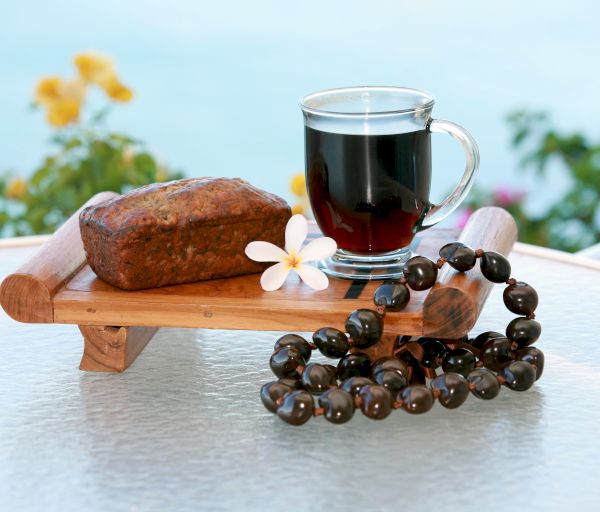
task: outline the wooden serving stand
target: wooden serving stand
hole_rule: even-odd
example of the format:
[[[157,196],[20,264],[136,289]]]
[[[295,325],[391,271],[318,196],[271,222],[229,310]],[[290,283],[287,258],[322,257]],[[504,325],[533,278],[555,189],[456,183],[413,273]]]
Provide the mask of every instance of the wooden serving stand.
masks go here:
[[[84,352],[79,369],[88,371],[121,372],[129,367],[160,327],[209,328],[308,332],[327,325],[343,329],[345,319],[352,310],[359,308],[374,308],[372,298],[378,281],[365,282],[331,279],[329,289],[317,293],[290,277],[279,291],[264,293],[259,284],[259,274],[138,291],[122,291],[100,280],[87,264],[81,239],[77,212],[18,270],[4,279],[0,288],[0,304],[14,320],[30,323],[56,323],[77,324],[84,337]],[[459,273],[445,265],[439,274],[437,284],[429,291],[411,292],[411,300],[404,311],[385,315],[385,340],[367,350],[371,357],[391,354],[393,341],[398,335],[431,336],[449,339],[463,336],[474,326],[492,286],[481,274],[478,267],[467,273]],[[435,260],[440,247],[448,242],[458,240],[472,247],[509,254],[516,240],[517,229],[513,219],[503,208],[487,207],[476,211],[462,231],[434,228],[421,233],[414,239],[413,250]],[[84,206],[98,203],[117,195],[106,191],[95,196]]]

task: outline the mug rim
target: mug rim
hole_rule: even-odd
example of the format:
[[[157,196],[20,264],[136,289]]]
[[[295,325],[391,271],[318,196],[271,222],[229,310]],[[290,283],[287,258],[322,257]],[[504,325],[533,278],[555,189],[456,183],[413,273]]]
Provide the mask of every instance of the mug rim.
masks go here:
[[[316,115],[346,118],[381,117],[405,114],[431,109],[435,103],[435,99],[429,92],[414,88],[395,86],[351,86],[349,87],[343,87],[326,89],[305,95],[299,101],[299,105],[303,112]],[[407,108],[389,109],[370,112],[342,112],[308,105],[307,102],[323,96],[348,92],[358,92],[361,91],[394,92],[401,92],[408,93],[427,99],[424,103]]]

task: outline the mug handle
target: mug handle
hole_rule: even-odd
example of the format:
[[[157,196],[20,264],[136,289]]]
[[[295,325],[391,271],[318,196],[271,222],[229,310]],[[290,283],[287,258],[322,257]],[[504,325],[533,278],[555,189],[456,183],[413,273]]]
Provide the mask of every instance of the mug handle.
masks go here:
[[[436,205],[432,204],[426,213],[420,225],[421,230],[431,227],[448,217],[463,201],[473,185],[476,172],[479,166],[480,159],[478,146],[474,139],[468,131],[459,125],[450,121],[433,119],[428,124],[427,128],[432,133],[445,133],[450,135],[460,143],[464,151],[466,159],[466,164],[464,172],[460,182],[448,197],[444,199],[441,203]]]

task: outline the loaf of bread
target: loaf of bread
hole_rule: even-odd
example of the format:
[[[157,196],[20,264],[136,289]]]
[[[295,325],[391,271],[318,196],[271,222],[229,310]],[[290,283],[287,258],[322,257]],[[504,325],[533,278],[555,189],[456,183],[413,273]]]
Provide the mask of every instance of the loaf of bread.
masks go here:
[[[267,265],[249,260],[244,253],[245,245],[254,240],[266,240],[283,248],[285,227],[292,213],[284,199],[258,189],[241,179],[211,178],[195,178],[145,186],[124,195],[84,209],[80,216],[80,229],[88,263],[100,278],[117,287],[127,290],[135,290],[261,272]]]

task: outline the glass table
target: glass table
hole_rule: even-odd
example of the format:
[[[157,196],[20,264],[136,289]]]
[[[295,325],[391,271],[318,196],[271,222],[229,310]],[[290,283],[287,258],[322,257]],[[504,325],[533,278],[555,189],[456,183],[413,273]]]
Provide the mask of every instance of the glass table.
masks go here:
[[[471,396],[459,410],[446,410],[438,404],[428,414],[412,416],[398,410],[381,423],[365,418],[359,411],[349,423],[337,427],[318,417],[300,428],[287,425],[264,409],[257,395],[261,384],[273,379],[267,364],[277,333],[222,330],[162,329],[130,369],[122,374],[83,373],[78,368],[83,343],[77,326],[18,324],[0,311],[0,491],[3,510],[100,510],[123,511],[170,510],[313,510],[452,510],[556,510],[598,506],[600,492],[597,475],[600,471],[600,358],[598,292],[600,288],[600,262],[517,243],[511,256],[513,275],[533,285],[541,295],[537,316],[544,329],[538,345],[546,354],[544,376],[527,392],[519,393],[503,388],[499,397],[486,403]],[[502,286],[495,287],[473,332],[502,329],[513,316],[502,304]],[[0,242],[0,279],[16,269],[37,247],[35,241]]]

